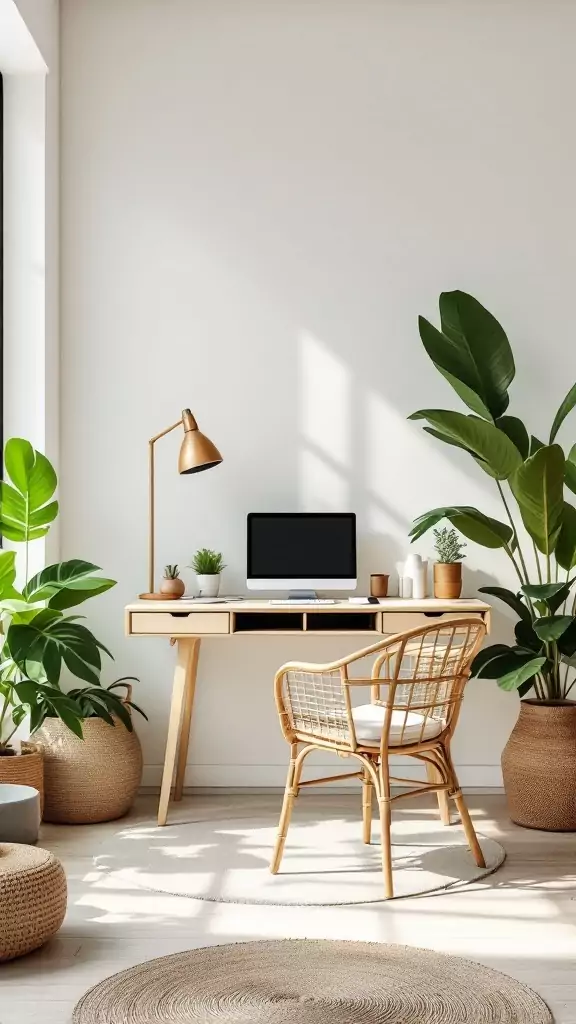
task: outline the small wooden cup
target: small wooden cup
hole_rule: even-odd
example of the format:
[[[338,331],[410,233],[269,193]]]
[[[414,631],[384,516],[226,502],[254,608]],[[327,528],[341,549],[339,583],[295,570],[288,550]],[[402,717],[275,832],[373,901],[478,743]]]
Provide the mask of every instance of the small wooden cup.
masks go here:
[[[370,577],[370,595],[377,598],[385,598],[388,593],[388,586],[389,576],[384,574],[372,574]]]

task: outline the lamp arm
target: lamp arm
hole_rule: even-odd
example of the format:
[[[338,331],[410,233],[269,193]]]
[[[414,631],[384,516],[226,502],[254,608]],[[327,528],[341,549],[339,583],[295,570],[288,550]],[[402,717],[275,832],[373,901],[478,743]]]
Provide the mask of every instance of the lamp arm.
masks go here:
[[[170,426],[153,437],[149,441],[149,577],[148,582],[150,594],[154,593],[155,557],[155,479],[154,448],[155,442],[183,424],[182,417]]]

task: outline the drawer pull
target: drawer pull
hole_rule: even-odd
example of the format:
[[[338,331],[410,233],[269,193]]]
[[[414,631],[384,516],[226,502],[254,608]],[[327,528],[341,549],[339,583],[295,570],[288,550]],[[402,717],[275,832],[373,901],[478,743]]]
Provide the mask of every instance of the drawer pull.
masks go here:
[[[425,617],[436,618],[443,617],[444,613],[440,611],[428,611],[424,612]]]
[[[190,613],[188,612],[171,612],[169,613],[172,617],[179,618],[186,618],[188,617]]]

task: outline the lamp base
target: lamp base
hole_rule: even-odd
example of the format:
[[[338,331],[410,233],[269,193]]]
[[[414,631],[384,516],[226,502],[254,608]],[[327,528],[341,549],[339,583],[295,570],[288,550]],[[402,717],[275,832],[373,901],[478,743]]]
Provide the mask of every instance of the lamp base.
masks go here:
[[[138,595],[140,600],[163,601],[171,601],[178,600],[182,599],[178,596],[157,592],[155,593],[142,593]]]

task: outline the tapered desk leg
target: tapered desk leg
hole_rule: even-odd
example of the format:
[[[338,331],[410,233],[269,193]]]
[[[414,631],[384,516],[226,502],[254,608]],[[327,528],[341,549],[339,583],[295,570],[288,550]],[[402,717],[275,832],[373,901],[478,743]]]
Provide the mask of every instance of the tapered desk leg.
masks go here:
[[[158,826],[166,825],[172,784],[178,751],[179,739],[182,740],[183,725],[185,721],[189,732],[200,640],[196,637],[177,639],[177,661],[174,676],[168,731],[158,813]],[[187,742],[179,745],[186,748],[183,755],[185,765]]]
[[[189,652],[186,681],[186,690],[179,737],[175,784],[174,791],[174,801],[182,800],[189,743],[190,730],[196,683],[199,654],[201,641],[200,637],[195,637],[191,643],[191,648]]]

